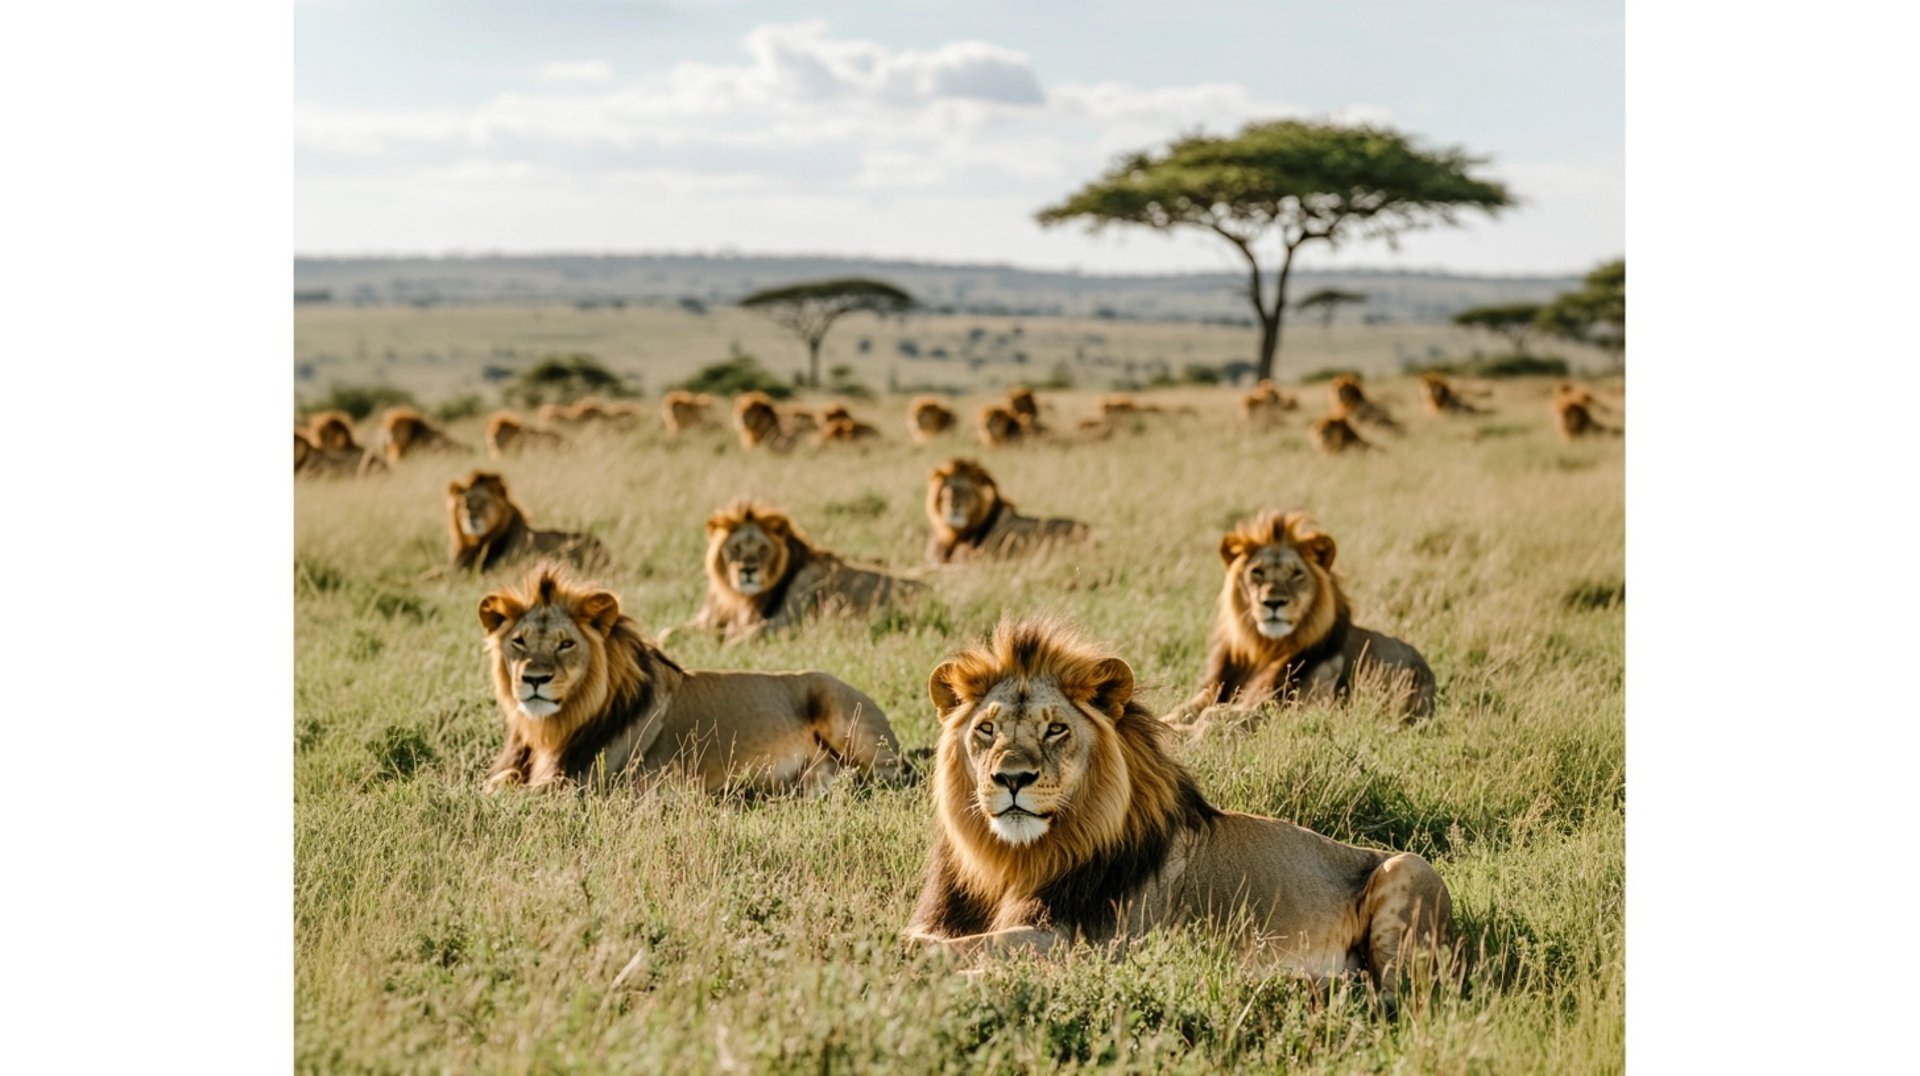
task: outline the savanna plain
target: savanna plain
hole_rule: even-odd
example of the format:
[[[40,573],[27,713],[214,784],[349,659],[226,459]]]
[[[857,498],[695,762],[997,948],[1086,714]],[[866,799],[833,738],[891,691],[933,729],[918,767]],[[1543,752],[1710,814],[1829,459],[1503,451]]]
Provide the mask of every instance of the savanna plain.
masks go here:
[[[1560,443],[1547,412],[1551,381],[1493,382],[1483,417],[1426,416],[1411,378],[1377,378],[1367,386],[1408,428],[1376,454],[1328,458],[1308,448],[1305,425],[1324,410],[1324,385],[1291,386],[1306,402],[1275,430],[1244,429],[1227,388],[1183,388],[1145,395],[1198,413],[1123,419],[1111,438],[982,449],[969,422],[983,395],[954,400],[964,426],[925,447],[908,442],[901,395],[853,404],[887,436],[880,445],[747,454],[726,428],[669,439],[654,416],[633,431],[582,435],[571,452],[492,463],[481,454],[411,457],[385,476],[295,483],[295,1067],[312,1072],[832,1072],[1215,1071],[1610,1072],[1624,1067],[1624,463],[1619,439]],[[1095,951],[995,961],[972,978],[901,944],[934,828],[929,784],[885,787],[845,779],[821,797],[715,797],[671,787],[638,794],[483,793],[482,776],[504,733],[487,677],[477,603],[520,572],[423,578],[446,560],[446,482],[477,466],[500,470],[535,526],[592,531],[614,561],[601,578],[652,635],[691,619],[703,593],[704,517],[742,494],[784,506],[819,546],[929,582],[921,600],[867,621],[831,620],[744,646],[678,632],[665,649],[688,668],[827,670],[874,696],[909,750],[932,746],[938,729],[925,684],[934,665],[1009,614],[1058,613],[1126,659],[1153,710],[1166,712],[1197,686],[1221,578],[1219,537],[1235,520],[1267,508],[1308,508],[1334,537],[1357,623],[1409,640],[1424,652],[1440,681],[1435,715],[1406,726],[1374,700],[1266,712],[1177,749],[1216,806],[1286,818],[1343,841],[1427,856],[1452,889],[1460,974],[1389,1018],[1357,983],[1324,990],[1243,967],[1227,941],[1179,929],[1147,936],[1117,962]],[[1015,562],[924,568],[926,472],[953,454],[979,458],[1022,512],[1088,521],[1092,542]],[[1065,432],[1095,407],[1093,391],[1043,392],[1044,419]],[[479,420],[462,419],[449,432],[478,448]],[[1623,422],[1619,381],[1595,383]]]

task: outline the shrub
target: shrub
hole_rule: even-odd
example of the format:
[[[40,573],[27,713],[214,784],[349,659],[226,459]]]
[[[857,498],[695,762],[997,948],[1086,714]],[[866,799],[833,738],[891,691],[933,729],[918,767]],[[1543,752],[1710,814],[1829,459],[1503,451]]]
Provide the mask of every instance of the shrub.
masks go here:
[[[548,402],[566,403],[590,394],[620,397],[636,395],[619,376],[610,371],[589,353],[576,353],[568,355],[549,355],[519,374],[504,394],[508,402],[534,408]]]
[[[671,387],[699,393],[730,396],[752,391],[760,391],[775,399],[787,399],[793,395],[793,388],[769,371],[751,354],[736,352],[724,361],[705,366],[692,376]]]
[[[405,390],[383,385],[364,386],[335,384],[330,387],[327,395],[317,400],[305,410],[312,412],[332,410],[344,411],[357,422],[365,419],[378,410],[396,406],[418,406],[415,397]]]
[[[848,365],[835,365],[830,369],[828,382],[825,387],[827,392],[862,400],[873,400],[876,395],[872,389],[856,377],[853,368]]]
[[[466,394],[443,401],[434,411],[435,417],[443,422],[451,422],[480,416],[487,408],[484,400],[479,394]]]
[[[1358,377],[1360,372],[1352,368],[1336,367],[1329,367],[1311,371],[1300,376],[1299,381],[1304,384],[1330,381],[1337,377],[1344,376]]]
[[[1474,360],[1465,364],[1460,372],[1465,375],[1492,379],[1531,376],[1554,376],[1563,377],[1569,375],[1569,365],[1564,359],[1550,356],[1518,355],[1506,355]]]

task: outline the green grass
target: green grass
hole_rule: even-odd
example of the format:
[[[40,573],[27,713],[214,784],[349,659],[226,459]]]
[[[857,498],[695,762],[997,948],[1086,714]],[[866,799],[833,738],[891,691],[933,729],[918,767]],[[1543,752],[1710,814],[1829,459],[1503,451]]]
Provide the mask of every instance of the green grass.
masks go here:
[[[1219,806],[1286,817],[1343,840],[1427,855],[1452,888],[1467,974],[1424,1011],[1385,1020],[1358,997],[1246,971],[1219,939],[1180,930],[1152,936],[1117,964],[1084,951],[1051,963],[1007,960],[974,982],[900,947],[933,826],[927,788],[836,787],[823,798],[724,802],[672,789],[655,795],[482,795],[479,780],[502,731],[486,679],[475,607],[492,580],[418,578],[444,558],[444,483],[481,459],[426,459],[380,479],[298,484],[295,552],[296,1050],[302,1071],[1018,1071],[1099,1066],[1139,1072],[1286,1071],[1610,1072],[1624,1067],[1623,462],[1619,440],[1565,446],[1552,438],[1543,383],[1498,384],[1488,419],[1444,421],[1419,413],[1410,381],[1369,386],[1411,429],[1374,458],[1327,459],[1306,449],[1304,414],[1268,434],[1240,430],[1226,390],[1169,393],[1201,416],[1148,422],[1107,442],[989,451],[957,436],[920,450],[907,444],[901,398],[854,408],[890,441],[867,451],[749,457],[723,432],[668,443],[655,427],[501,468],[536,524],[593,530],[616,560],[604,579],[652,632],[686,621],[700,601],[703,516],[728,498],[751,493],[785,505],[821,545],[929,579],[929,599],[875,623],[829,622],[745,648],[680,637],[668,650],[690,667],[827,669],[874,695],[910,749],[935,737],[925,677],[948,650],[983,635],[1003,613],[1061,612],[1130,661],[1149,704],[1170,708],[1198,677],[1219,580],[1218,535],[1237,516],[1271,506],[1311,508],[1334,535],[1359,622],[1414,641],[1441,680],[1437,716],[1409,729],[1370,703],[1276,714],[1182,751]],[[1087,519],[1097,536],[1085,550],[1006,564],[922,570],[924,474],[940,458],[979,456],[1022,510]],[[1091,396],[1052,394],[1053,425],[1069,428]]]

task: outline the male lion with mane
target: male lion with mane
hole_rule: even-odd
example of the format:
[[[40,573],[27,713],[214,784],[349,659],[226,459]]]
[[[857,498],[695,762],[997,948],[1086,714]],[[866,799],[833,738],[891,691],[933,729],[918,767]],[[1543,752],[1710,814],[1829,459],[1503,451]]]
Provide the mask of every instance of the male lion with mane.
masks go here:
[[[965,651],[933,670],[928,687],[941,724],[935,763],[936,835],[908,938],[967,957],[1005,949],[1048,950],[1057,944],[1120,942],[1158,926],[1189,923],[1238,932],[1253,957],[1317,980],[1364,972],[1389,997],[1411,966],[1437,956],[1446,943],[1452,913],[1446,885],[1423,857],[1351,846],[1281,820],[1216,809],[1163,746],[1166,727],[1134,699],[1130,666],[1049,621],[1002,622],[986,647]]]
[[[710,588],[690,628],[718,631],[728,643],[751,638],[824,614],[866,615],[926,589],[922,583],[852,566],[836,555],[813,546],[785,512],[744,498],[718,510],[707,521],[708,546],[705,563]]]
[[[929,473],[926,509],[932,528],[928,557],[940,563],[983,557],[998,557],[1028,552],[1058,542],[1083,540],[1089,532],[1085,524],[1066,518],[1037,518],[1020,515],[999,492],[996,482],[978,461],[953,457]]]
[[[915,444],[925,444],[957,423],[957,416],[936,398],[929,395],[915,396],[909,403],[907,427]]]
[[[598,540],[587,534],[534,529],[509,494],[503,477],[497,473],[476,470],[448,484],[448,506],[452,564],[457,568],[484,571],[529,555],[550,554],[567,559],[587,571],[606,567],[607,552]]]
[[[1336,543],[1302,511],[1274,511],[1244,521],[1223,537],[1219,550],[1225,569],[1211,648],[1199,693],[1167,719],[1174,724],[1193,724],[1215,704],[1246,708],[1274,699],[1284,702],[1344,699],[1356,682],[1380,681],[1392,695],[1396,710],[1409,719],[1431,714],[1435,690],[1434,674],[1416,649],[1403,641],[1353,625],[1350,602],[1334,569]]]
[[[685,670],[646,638],[612,593],[572,581],[557,563],[543,563],[516,586],[487,595],[478,606],[494,691],[507,723],[506,744],[488,772],[488,787],[619,781],[646,787],[664,776],[689,775],[711,793],[730,788],[820,791],[844,768],[868,770],[885,779],[905,774],[898,742],[882,710],[870,697],[829,674],[815,671],[767,673]]]

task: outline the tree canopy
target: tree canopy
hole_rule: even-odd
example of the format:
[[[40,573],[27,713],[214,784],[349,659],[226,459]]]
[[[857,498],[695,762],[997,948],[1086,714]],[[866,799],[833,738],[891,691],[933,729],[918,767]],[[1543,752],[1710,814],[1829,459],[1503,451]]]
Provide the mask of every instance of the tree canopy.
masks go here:
[[[819,387],[819,347],[833,323],[846,314],[864,311],[883,315],[906,312],[916,304],[914,298],[902,289],[881,281],[864,278],[838,278],[794,284],[761,290],[739,300],[739,306],[760,311],[805,342],[809,351],[809,385]]]
[[[1078,221],[1095,233],[1114,225],[1145,226],[1156,230],[1195,229],[1217,234],[1241,253],[1250,269],[1249,297],[1263,328],[1258,373],[1270,377],[1286,308],[1286,287],[1297,250],[1315,241],[1334,246],[1357,238],[1393,241],[1405,232],[1442,224],[1457,225],[1464,209],[1496,214],[1514,203],[1504,185],[1472,174],[1481,161],[1456,148],[1427,149],[1393,129],[1294,120],[1250,123],[1235,137],[1192,135],[1176,139],[1164,150],[1125,154],[1108,172],[1036,216],[1043,227]],[[1270,295],[1257,247],[1268,236],[1277,238],[1281,254]]]
[[[1454,314],[1451,320],[1456,325],[1468,328],[1481,329],[1508,338],[1516,355],[1524,353],[1525,340],[1540,327],[1538,320],[1543,307],[1536,303],[1512,303],[1473,307]]]
[[[1547,332],[1565,339],[1597,344],[1618,355],[1625,349],[1625,275],[1624,258],[1603,264],[1587,274],[1582,288],[1559,295],[1539,312],[1539,323]]]
[[[1364,304],[1369,297],[1366,293],[1351,291],[1331,287],[1317,290],[1309,294],[1293,305],[1297,313],[1319,312],[1323,327],[1329,329],[1334,316],[1340,306]]]

